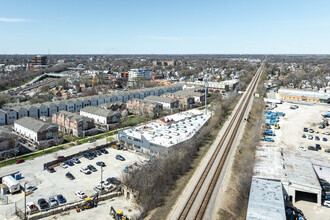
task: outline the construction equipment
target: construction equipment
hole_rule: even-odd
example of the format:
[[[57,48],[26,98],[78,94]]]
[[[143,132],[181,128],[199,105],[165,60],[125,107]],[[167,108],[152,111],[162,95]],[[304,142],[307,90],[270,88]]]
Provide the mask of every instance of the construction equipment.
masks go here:
[[[117,143],[116,144],[111,146],[113,148],[117,150],[122,150],[122,147],[120,143],[119,142]]]
[[[118,210],[116,211],[111,205],[110,211],[110,215],[112,215],[112,217],[116,220],[129,220],[129,218],[128,217],[124,215],[122,210]]]
[[[89,209],[94,207],[97,206],[98,202],[99,193],[96,193],[93,198],[89,197],[85,198],[85,201],[79,205],[76,206],[76,211],[78,212],[86,210],[84,209]]]

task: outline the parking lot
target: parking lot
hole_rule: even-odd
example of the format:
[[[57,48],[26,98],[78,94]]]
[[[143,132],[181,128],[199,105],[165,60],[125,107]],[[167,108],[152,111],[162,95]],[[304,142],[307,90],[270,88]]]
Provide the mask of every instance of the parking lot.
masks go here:
[[[325,134],[327,131],[330,132],[330,126],[323,129],[319,129],[318,124],[323,120],[321,114],[327,113],[330,107],[326,105],[297,105],[300,107],[294,110],[289,108],[292,104],[289,103],[277,104],[278,107],[273,110],[274,111],[284,112],[286,114],[284,117],[280,117],[279,126],[280,124],[280,129],[275,131],[276,136],[272,137],[275,141],[274,144],[278,146],[288,147],[286,148],[301,150],[298,146],[303,146],[305,150],[312,153],[321,155],[326,156],[330,161],[330,153],[327,153],[323,150],[328,149],[330,149],[330,136]],[[308,146],[314,146],[319,143],[322,149],[322,150],[314,151],[308,150]],[[304,128],[313,129],[315,133],[304,132],[303,130]],[[312,140],[307,139],[309,134],[313,136]],[[315,136],[319,136],[320,140],[315,140]],[[305,138],[301,137],[304,133],[307,137]],[[323,137],[327,139],[327,141],[322,141]]]
[[[103,161],[105,164],[102,175],[103,181],[110,177],[116,177],[120,179],[122,172],[125,167],[137,162],[139,163],[145,159],[144,157],[133,152],[106,148],[109,154],[103,154],[91,160],[84,158],[79,158],[81,162],[80,164],[76,164],[67,168],[63,168],[59,166],[55,167],[56,172],[51,173],[43,169],[43,164],[52,160],[58,156],[62,155],[66,156],[94,146],[95,143],[87,143],[85,144],[73,147],[63,150],[31,160],[26,161],[21,164],[15,164],[7,167],[1,168],[0,172],[1,176],[19,171],[22,173],[23,179],[19,180],[22,187],[26,182],[28,186],[35,185],[38,189],[31,194],[27,196],[27,203],[33,201],[36,205],[39,198],[43,198],[47,200],[51,196],[62,194],[66,199],[68,203],[82,200],[74,192],[82,190],[88,196],[93,196],[96,192],[92,189],[99,184],[101,180],[101,167],[96,165],[96,162]],[[23,208],[23,195],[19,193],[8,197],[10,204],[0,206],[0,219],[5,219],[1,215],[5,215],[7,209],[12,208],[16,201],[19,208]],[[80,168],[92,164],[97,170],[97,171],[87,174],[80,172]],[[69,171],[76,178],[72,181],[64,175]],[[126,159],[123,162],[115,158],[118,153]],[[105,140],[100,139],[96,143],[96,145],[104,144]]]

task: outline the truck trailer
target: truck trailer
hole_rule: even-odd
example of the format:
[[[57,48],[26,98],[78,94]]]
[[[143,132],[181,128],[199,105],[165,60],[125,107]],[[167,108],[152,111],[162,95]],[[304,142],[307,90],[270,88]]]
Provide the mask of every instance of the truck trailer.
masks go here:
[[[16,180],[10,175],[8,176],[6,176],[2,178],[2,183],[6,185],[7,185],[8,189],[9,187],[9,192],[13,194],[14,193],[18,191],[20,191],[20,183]]]

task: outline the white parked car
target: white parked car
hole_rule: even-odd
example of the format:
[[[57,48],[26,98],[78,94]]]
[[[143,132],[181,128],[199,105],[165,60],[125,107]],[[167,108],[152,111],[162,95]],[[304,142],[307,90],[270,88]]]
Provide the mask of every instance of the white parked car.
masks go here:
[[[327,131],[326,133],[325,131],[325,135],[330,135],[330,132]]]
[[[83,172],[85,174],[91,174],[91,171],[86,167],[81,167],[80,172]]]
[[[68,168],[68,165],[64,163],[62,163],[61,162],[60,167],[64,168]]]
[[[298,148],[299,150],[306,151],[306,150],[303,146],[299,146]]]
[[[35,203],[31,202],[30,202],[26,204],[27,214],[33,214],[39,212],[39,210]]]
[[[330,201],[329,200],[325,200],[323,205],[329,207],[330,209]]]
[[[308,139],[311,140],[313,140],[313,136],[312,135],[308,135]]]
[[[75,194],[80,198],[82,199],[87,198],[87,196],[84,192],[80,191],[77,191]]]

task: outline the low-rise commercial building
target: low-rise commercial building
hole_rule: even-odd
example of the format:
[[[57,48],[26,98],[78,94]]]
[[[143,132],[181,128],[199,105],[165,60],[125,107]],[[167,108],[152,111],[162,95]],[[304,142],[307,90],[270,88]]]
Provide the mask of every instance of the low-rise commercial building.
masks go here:
[[[34,143],[38,145],[55,144],[58,139],[58,126],[53,124],[50,124],[34,118],[28,117],[24,117],[24,118],[16,120],[14,123],[14,127],[13,128],[14,132],[15,132],[29,141]]]
[[[93,128],[94,128],[94,120],[90,118],[86,117],[73,113],[65,111],[61,111],[52,115],[52,122],[58,125],[59,127],[59,131],[66,133],[71,134],[77,137],[81,137],[85,136],[90,132],[85,132],[87,131]]]
[[[205,115],[203,111],[195,110],[189,110],[191,111],[182,112],[164,117],[155,121],[150,122],[146,124],[123,130],[118,132],[118,136],[119,140],[125,144],[128,148],[145,153],[153,155],[166,154],[172,150],[178,150],[181,144],[191,138],[203,127],[210,117],[209,115]]]
[[[301,102],[305,102],[322,103],[330,103],[330,93],[321,92],[317,91],[311,91],[295,89],[279,89],[278,92],[279,97],[281,100]]]
[[[179,100],[167,97],[153,96],[147,96],[144,100],[155,102],[162,104],[164,109],[178,109],[179,107]]]

